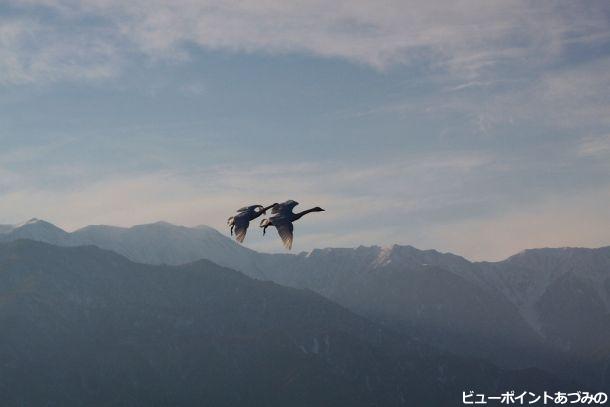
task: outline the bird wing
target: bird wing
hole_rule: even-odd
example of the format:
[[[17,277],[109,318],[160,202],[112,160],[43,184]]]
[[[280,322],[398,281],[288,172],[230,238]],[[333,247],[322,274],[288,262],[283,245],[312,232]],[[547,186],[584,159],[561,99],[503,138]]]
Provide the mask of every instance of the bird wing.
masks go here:
[[[237,212],[255,212],[257,208],[258,209],[263,208],[263,207],[264,206],[256,204],[258,205],[252,205],[243,207],[237,210]]]
[[[293,240],[293,224],[289,221],[285,221],[274,219],[273,222],[284,245],[290,251],[292,246]]]
[[[295,200],[290,200],[283,203],[277,205],[272,208],[272,214],[276,214],[291,213],[294,207],[298,206],[298,202],[294,201]]]
[[[244,241],[247,231],[247,229],[249,225],[249,221],[240,217],[235,217],[234,220],[234,231],[236,238],[236,239],[240,244]]]

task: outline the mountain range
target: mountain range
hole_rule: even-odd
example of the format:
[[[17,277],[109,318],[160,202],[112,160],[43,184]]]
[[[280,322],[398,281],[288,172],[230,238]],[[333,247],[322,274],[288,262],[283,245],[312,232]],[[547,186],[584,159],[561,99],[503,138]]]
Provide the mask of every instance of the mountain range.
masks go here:
[[[526,250],[501,262],[472,262],[457,255],[429,250],[419,250],[410,246],[339,248],[318,249],[300,254],[269,254],[256,252],[234,242],[230,238],[207,226],[190,228],[162,222],[125,228],[106,226],[91,226],[69,233],[45,221],[34,219],[23,224],[0,226],[0,241],[9,242],[21,239],[30,239],[61,246],[92,245],[118,253],[135,262],[153,265],[180,265],[206,259],[218,265],[239,271],[254,279],[273,282],[286,287],[311,290],[392,332],[468,358],[481,358],[508,368],[543,368],[568,379],[578,380],[598,388],[610,388],[610,247],[594,249],[572,248]]]
[[[133,262],[113,252],[90,246],[63,248],[27,239],[0,244],[0,395],[3,406],[74,406],[90,405],[139,406],[286,406],[401,406],[416,405],[443,406],[460,404],[463,391],[476,385],[477,391],[495,395],[512,388],[541,391],[566,390],[572,386],[536,369],[509,371],[482,361],[455,356],[391,331],[338,305],[309,290],[300,290],[254,279],[204,260],[180,266],[153,266]]]

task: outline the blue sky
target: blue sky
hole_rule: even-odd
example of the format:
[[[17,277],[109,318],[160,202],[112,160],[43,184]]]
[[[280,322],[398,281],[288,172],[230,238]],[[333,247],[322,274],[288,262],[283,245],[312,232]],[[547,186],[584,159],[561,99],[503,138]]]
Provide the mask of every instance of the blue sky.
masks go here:
[[[207,224],[221,229],[233,210],[245,204],[296,199],[304,208],[319,205],[328,211],[305,218],[296,226],[295,249],[398,243],[455,252],[473,259],[500,259],[528,247],[610,245],[610,6],[607,2],[487,1],[432,2],[408,1],[285,2],[277,0],[230,2],[209,1],[7,0],[0,7],[0,223],[16,223],[36,215],[69,230],[91,224],[130,225],[164,220],[185,225]],[[246,244],[258,250],[280,251],[279,241],[263,238],[253,229]]]

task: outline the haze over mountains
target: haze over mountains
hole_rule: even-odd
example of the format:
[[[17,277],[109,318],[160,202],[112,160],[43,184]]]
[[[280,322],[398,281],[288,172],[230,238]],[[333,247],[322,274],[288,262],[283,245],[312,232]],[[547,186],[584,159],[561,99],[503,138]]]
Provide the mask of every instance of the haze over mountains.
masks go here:
[[[422,251],[409,246],[361,247],[350,249],[321,249],[295,255],[259,253],[239,245],[214,229],[204,226],[189,228],[161,222],[129,228],[89,226],[69,234],[46,221],[32,220],[21,225],[0,227],[0,241],[8,242],[20,239],[30,239],[61,246],[93,245],[116,252],[136,262],[154,265],[179,265],[205,259],[222,266],[237,270],[255,279],[272,281],[283,286],[311,290],[390,331],[468,358],[482,358],[509,368],[539,367],[598,388],[610,388],[610,247],[595,249],[570,248],[528,250],[500,262],[471,262],[459,256],[430,250]]]
[[[511,372],[483,362],[447,354],[376,324],[308,290],[298,290],[251,278],[204,260],[181,266],[156,266],[134,263],[115,253],[90,246],[63,248],[29,240],[0,243],[0,395],[4,405],[119,405],[140,406],[169,405],[260,406],[346,406],[451,405],[461,401],[461,392],[475,383],[479,391],[498,392],[513,387],[543,390],[564,389],[567,385],[536,369]]]

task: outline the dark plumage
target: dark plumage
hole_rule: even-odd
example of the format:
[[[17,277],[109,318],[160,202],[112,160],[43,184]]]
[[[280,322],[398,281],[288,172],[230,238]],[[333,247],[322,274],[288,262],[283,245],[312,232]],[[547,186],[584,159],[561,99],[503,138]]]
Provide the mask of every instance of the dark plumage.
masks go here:
[[[241,208],[237,210],[237,214],[228,218],[227,223],[230,227],[231,236],[235,231],[236,240],[241,243],[244,241],[250,221],[255,219],[266,213],[266,211],[276,205],[278,204],[276,203],[266,207],[260,205],[253,205]]]
[[[307,213],[325,211],[321,207],[316,207],[300,212],[294,214],[293,210],[299,203],[293,200],[289,200],[283,203],[272,206],[272,212],[273,216],[267,219],[263,219],[260,224],[260,227],[263,228],[263,235],[265,235],[267,227],[272,226],[276,228],[281,239],[285,247],[289,250],[291,250],[293,241],[293,222],[299,219]]]

